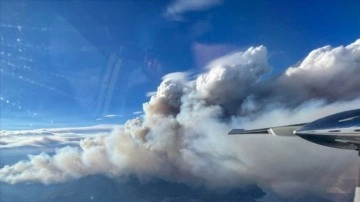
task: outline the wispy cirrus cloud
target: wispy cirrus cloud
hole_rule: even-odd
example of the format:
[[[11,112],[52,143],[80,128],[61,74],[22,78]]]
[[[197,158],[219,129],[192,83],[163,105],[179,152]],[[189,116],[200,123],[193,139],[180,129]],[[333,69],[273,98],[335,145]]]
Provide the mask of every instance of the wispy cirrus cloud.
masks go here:
[[[165,16],[175,20],[177,19],[181,19],[181,15],[187,12],[192,11],[199,11],[206,10],[221,4],[224,0],[175,0],[169,5],[168,6],[165,13]]]

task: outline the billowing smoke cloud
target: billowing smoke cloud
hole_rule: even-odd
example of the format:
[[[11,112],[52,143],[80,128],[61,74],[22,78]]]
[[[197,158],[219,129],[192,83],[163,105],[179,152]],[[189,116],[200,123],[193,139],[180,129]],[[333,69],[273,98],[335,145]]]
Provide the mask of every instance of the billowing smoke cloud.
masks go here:
[[[97,136],[81,140],[80,147],[67,147],[58,149],[55,155],[42,154],[31,157],[27,160],[3,167],[0,171],[0,180],[9,183],[32,181],[47,183],[55,183],[94,174],[103,174],[115,177],[134,175],[140,177],[158,177],[163,179],[216,189],[226,189],[255,183],[284,195],[314,192],[325,192],[350,174],[347,169],[354,166],[355,152],[319,146],[296,137],[292,138],[282,138],[270,136],[227,136],[226,132],[233,127],[253,128],[263,126],[287,124],[311,121],[320,117],[344,110],[360,108],[360,39],[347,46],[333,48],[328,46],[312,51],[299,66],[287,69],[284,74],[270,82],[261,78],[270,68],[267,59],[267,49],[262,46],[250,48],[243,52],[239,52],[219,58],[208,65],[206,72],[193,79],[185,73],[175,73],[165,76],[157,91],[144,106],[144,116],[130,120],[122,127],[115,130],[108,136]]]
[[[311,99],[323,99],[327,101],[332,102],[339,100],[350,100],[360,96],[360,90],[359,79],[356,78],[360,73],[360,40],[358,40],[353,43],[345,47],[342,46],[334,48],[327,46],[312,51],[298,67],[290,67],[279,79],[277,87],[288,92],[290,96],[292,96],[296,104]]]

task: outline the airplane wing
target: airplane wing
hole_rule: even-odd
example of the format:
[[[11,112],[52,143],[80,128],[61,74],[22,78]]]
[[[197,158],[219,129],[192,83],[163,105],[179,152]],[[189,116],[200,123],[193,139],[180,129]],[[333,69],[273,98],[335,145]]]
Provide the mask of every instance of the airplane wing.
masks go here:
[[[270,128],[264,128],[260,129],[247,130],[243,129],[233,129],[227,134],[231,135],[246,134],[268,134],[268,129]]]
[[[300,124],[289,125],[283,126],[272,127],[266,128],[254,129],[250,130],[240,129],[233,129],[227,134],[230,135],[242,135],[263,134],[271,134],[275,136],[297,136],[295,135],[294,135],[294,131],[305,125],[306,125],[306,123],[302,123]]]

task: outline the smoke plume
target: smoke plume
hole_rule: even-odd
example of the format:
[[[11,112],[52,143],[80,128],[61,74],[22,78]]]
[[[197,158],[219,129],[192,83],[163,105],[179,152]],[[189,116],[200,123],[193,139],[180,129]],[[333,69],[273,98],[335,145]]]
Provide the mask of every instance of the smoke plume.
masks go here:
[[[126,122],[123,127],[116,128],[109,136],[98,136],[81,139],[79,147],[71,147],[59,148],[54,155],[44,153],[30,157],[13,165],[8,165],[0,169],[0,180],[9,183],[16,183],[32,181],[48,184],[61,182],[99,173],[118,178],[124,176],[133,175],[141,178],[158,177],[166,180],[186,183],[196,186],[202,186],[212,189],[226,189],[256,183],[283,195],[322,191],[332,186],[343,175],[346,168],[354,165],[355,152],[319,146],[296,137],[292,138],[282,138],[270,136],[226,136],[230,128],[251,128],[312,121],[317,118],[344,110],[360,108],[360,39],[347,46],[333,47],[327,46],[312,51],[298,66],[290,67],[280,76],[270,81],[261,78],[271,69],[267,59],[267,51],[264,46],[252,47],[245,51],[224,56],[210,63],[206,68],[206,72],[193,79],[185,73],[175,73],[165,76],[154,95],[143,105],[144,115]]]

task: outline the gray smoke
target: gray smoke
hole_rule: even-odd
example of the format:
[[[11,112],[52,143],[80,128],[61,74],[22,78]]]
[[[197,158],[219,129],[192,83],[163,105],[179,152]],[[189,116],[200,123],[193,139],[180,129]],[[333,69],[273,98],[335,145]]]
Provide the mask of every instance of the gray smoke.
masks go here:
[[[204,186],[211,189],[226,189],[255,183],[284,195],[324,191],[333,186],[341,179],[351,174],[347,169],[354,166],[355,152],[323,147],[298,138],[282,138],[270,136],[226,136],[230,128],[251,128],[311,121],[317,118],[344,110],[360,108],[360,39],[349,45],[333,48],[328,46],[312,51],[299,66],[289,68],[279,77],[270,81],[264,81],[261,77],[271,69],[267,61],[267,52],[264,46],[252,47],[243,52],[239,52],[222,57],[207,65],[206,72],[192,80],[186,73],[175,73],[165,76],[157,91],[143,107],[144,116],[130,120],[107,136],[97,136],[80,140],[80,147],[67,147],[58,149],[55,155],[43,154],[32,156],[27,160],[3,167],[0,171],[0,180],[9,183],[16,183],[32,181],[48,184],[62,182],[94,174],[103,174],[117,178],[129,175],[134,175],[140,178],[158,177],[167,180],[186,183],[196,186]]]

